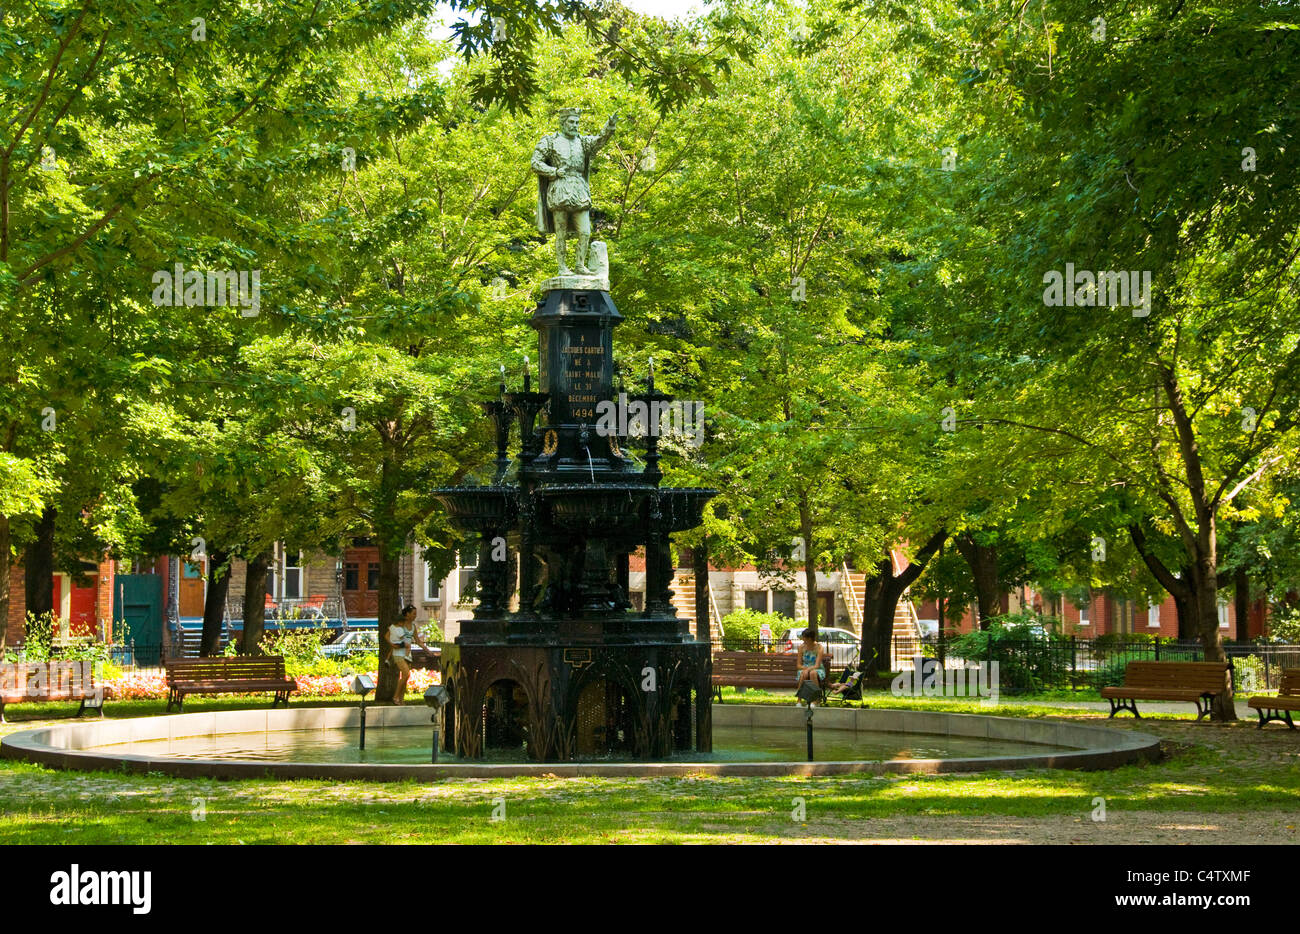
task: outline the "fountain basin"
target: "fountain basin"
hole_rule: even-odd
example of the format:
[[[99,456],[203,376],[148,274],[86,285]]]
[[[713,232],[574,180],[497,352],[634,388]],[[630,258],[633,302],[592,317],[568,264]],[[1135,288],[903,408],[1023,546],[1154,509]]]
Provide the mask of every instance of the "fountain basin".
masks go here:
[[[723,759],[686,751],[669,761],[468,762],[456,761],[434,764],[284,760],[273,758],[176,757],[166,752],[173,744],[204,737],[215,751],[227,743],[232,751],[266,739],[286,739],[282,734],[300,733],[292,742],[336,741],[332,731],[357,729],[360,713],[354,706],[228,711],[63,724],[10,734],[0,742],[0,755],[62,769],[156,772],[179,777],[280,778],[399,781],[524,776],[578,776],[645,777],[694,775],[761,776],[872,773],[936,773],[1047,768],[1099,769],[1116,767],[1158,757],[1158,740],[1150,735],[1106,726],[922,711],[875,709],[818,709],[814,719],[815,741],[841,750],[887,733],[929,749],[944,738],[1003,746],[996,754],[929,758],[851,759],[815,762]],[[713,729],[750,731],[752,736],[773,729],[801,739],[804,734],[804,710],[794,707],[728,705],[713,708]],[[408,733],[419,727],[431,742],[430,710],[423,707],[385,707],[367,710],[368,741],[379,745],[386,727]]]
[[[451,519],[466,529],[481,532],[494,532],[515,522],[517,510],[516,492],[512,487],[494,486],[478,487],[446,487],[433,490],[432,495],[443,505]]]
[[[660,492],[660,504],[665,523],[669,532],[686,531],[697,527],[703,523],[703,511],[709,500],[718,495],[718,490],[703,488],[662,488]],[[646,519],[648,522],[648,504],[644,509],[647,513]]]
[[[578,532],[586,532],[598,529],[630,530],[640,525],[640,507],[652,490],[642,485],[608,484],[569,484],[538,487],[537,494],[549,507],[551,520],[556,526]]]

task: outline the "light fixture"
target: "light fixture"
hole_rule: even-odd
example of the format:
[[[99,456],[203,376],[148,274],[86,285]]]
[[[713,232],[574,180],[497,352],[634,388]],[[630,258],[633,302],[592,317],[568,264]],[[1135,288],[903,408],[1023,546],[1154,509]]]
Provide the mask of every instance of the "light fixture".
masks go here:
[[[351,686],[353,693],[361,694],[360,711],[360,724],[359,749],[364,751],[365,747],[366,719],[366,709],[365,700],[366,694],[375,689],[374,679],[369,674],[361,674],[354,677]]]
[[[431,763],[437,763],[439,755],[440,738],[439,731],[439,720],[441,712],[450,699],[449,693],[446,687],[440,684],[435,684],[427,688],[423,695],[425,702],[433,711],[431,718],[433,729]]]

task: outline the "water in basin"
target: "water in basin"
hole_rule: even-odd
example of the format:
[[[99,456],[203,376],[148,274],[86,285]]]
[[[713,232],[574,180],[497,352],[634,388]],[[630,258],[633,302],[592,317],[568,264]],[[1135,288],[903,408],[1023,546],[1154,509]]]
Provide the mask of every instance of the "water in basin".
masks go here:
[[[422,764],[430,762],[431,727],[405,726],[367,729],[366,750],[359,750],[357,729],[338,729],[237,733],[130,742],[96,747],[97,751],[186,759],[216,758],[265,761],[336,763]],[[933,734],[909,734],[886,732],[858,732],[826,729],[815,733],[814,750],[817,761],[872,761],[897,759],[970,758],[1070,752],[1072,748],[1042,744]],[[675,754],[670,761],[723,763],[728,762],[803,761],[806,757],[805,731],[780,727],[714,727],[714,751],[708,755],[686,750]],[[439,762],[528,762],[524,750],[489,749],[483,760],[462,760],[444,753]],[[585,761],[636,761],[616,756],[600,756]]]

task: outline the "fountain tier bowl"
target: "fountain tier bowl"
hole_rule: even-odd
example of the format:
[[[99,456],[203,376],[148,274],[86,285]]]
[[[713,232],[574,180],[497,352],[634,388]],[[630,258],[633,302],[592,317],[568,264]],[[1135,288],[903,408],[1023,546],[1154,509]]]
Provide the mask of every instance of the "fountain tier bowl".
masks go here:
[[[538,488],[537,493],[548,506],[552,523],[558,527],[581,532],[603,529],[613,531],[626,531],[641,525],[641,506],[652,490],[644,485],[616,484],[566,484]]]
[[[513,524],[517,510],[516,491],[510,487],[485,486],[481,487],[455,487],[434,489],[433,495],[444,507],[452,520],[465,529],[482,532],[495,531]]]

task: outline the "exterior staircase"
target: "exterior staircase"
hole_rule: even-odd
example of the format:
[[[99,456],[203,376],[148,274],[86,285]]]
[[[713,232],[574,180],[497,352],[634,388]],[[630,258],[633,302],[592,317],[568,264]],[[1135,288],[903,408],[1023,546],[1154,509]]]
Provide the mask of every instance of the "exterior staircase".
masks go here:
[[[893,625],[893,644],[897,650],[896,655],[906,659],[911,658],[913,645],[919,649],[921,635],[915,607],[910,598],[910,593],[905,591],[896,604]],[[850,612],[851,628],[860,634],[865,600],[865,574],[851,569],[846,563],[841,566],[840,585],[844,601]],[[899,572],[908,564],[904,554],[891,549],[891,557],[895,574]],[[896,657],[890,660],[891,670],[898,670],[900,658]]]
[[[690,621],[689,630],[693,637],[697,635],[695,601],[695,579],[693,574],[675,574],[670,585],[673,606],[678,616]],[[721,623],[716,603],[710,592],[710,628],[713,641],[720,640],[722,633]]]

